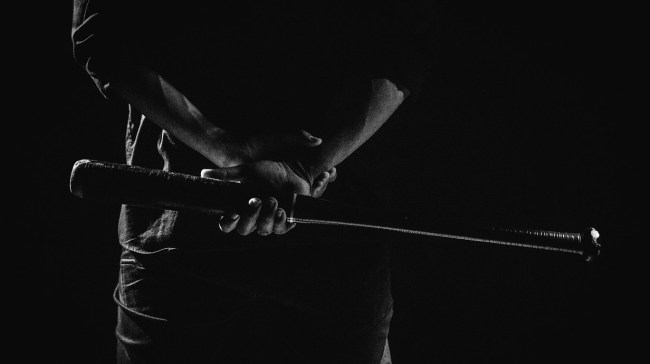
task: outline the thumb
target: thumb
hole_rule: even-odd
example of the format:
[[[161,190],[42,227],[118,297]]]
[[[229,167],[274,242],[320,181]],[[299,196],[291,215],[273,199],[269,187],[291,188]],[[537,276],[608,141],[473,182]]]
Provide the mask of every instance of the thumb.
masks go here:
[[[211,169],[203,169],[201,172],[201,178],[210,178],[222,180],[231,180],[240,181],[243,179],[242,166],[234,166],[234,167]]]
[[[285,143],[289,144],[301,146],[308,146],[308,147],[321,145],[322,139],[314,136],[308,132],[304,130],[299,130],[301,131],[291,133],[284,135]]]

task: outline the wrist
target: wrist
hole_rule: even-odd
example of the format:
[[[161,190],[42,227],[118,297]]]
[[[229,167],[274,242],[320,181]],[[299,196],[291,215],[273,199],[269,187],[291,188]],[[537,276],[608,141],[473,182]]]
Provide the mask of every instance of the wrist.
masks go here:
[[[246,144],[241,138],[220,128],[215,127],[208,130],[210,148],[209,159],[219,167],[222,168],[237,166],[251,161],[250,154]]]

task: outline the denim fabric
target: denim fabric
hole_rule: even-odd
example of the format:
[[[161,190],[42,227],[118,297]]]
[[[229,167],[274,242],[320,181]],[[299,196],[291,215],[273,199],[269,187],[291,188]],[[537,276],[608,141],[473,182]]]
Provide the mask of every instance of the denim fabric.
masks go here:
[[[347,279],[334,273],[305,269],[309,264],[296,266],[286,270],[286,274],[302,279],[274,282],[280,275],[266,281],[275,283],[265,285],[259,275],[250,273],[255,285],[245,279],[247,268],[239,269],[239,281],[213,267],[226,265],[219,257],[171,252],[141,255],[124,249],[121,259],[119,281],[115,291],[115,300],[118,305],[117,344],[117,358],[119,363],[375,363],[390,363],[387,340],[392,310],[388,265],[376,267],[371,271],[346,269],[345,264],[333,270],[345,270],[349,274]],[[251,253],[242,258],[262,269],[260,275],[266,275],[260,259],[265,256],[273,262],[268,251],[257,254]],[[232,256],[225,259],[233,261],[228,270],[242,263]],[[285,283],[290,287],[283,291],[274,286]],[[318,267],[331,263],[325,261],[312,264]]]

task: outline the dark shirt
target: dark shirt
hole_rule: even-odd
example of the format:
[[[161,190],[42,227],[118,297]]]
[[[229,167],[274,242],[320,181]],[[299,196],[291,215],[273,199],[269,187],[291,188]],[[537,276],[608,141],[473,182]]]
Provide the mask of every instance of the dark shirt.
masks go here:
[[[176,2],[75,0],[72,37],[74,57],[87,71],[104,96],[110,99],[110,82],[120,73],[141,64],[157,72],[188,97],[208,119],[224,129],[240,132],[305,129],[323,138],[336,127],[337,120],[328,120],[325,116],[333,101],[333,95],[345,89],[360,89],[372,78],[386,78],[416,94],[426,72],[430,39],[431,12],[425,2],[399,1],[354,2],[256,1],[218,2],[193,1]],[[234,236],[227,238],[215,228],[214,218],[170,211],[157,211],[123,206],[120,222],[120,242],[129,249],[145,253],[174,248],[215,249],[225,246],[214,242],[243,239]],[[126,143],[126,163],[198,175],[201,169],[214,167],[209,161],[167,133],[134,109],[130,107]]]
[[[143,65],[157,72],[188,97],[210,121],[227,130],[250,132],[300,128],[322,137],[335,128],[337,120],[327,119],[325,111],[331,106],[333,94],[340,90],[361,89],[373,78],[386,78],[416,95],[427,71],[432,13],[424,1],[378,1],[368,4],[357,1],[325,2],[295,1],[240,1],[228,2],[198,1],[170,2],[110,0],[75,0],[72,39],[75,58],[86,70],[105,97],[112,98],[109,85],[118,74],[138,65]],[[147,209],[123,205],[119,222],[119,241],[125,249],[167,260],[166,266],[173,266],[224,287],[232,287],[293,305],[323,307],[349,307],[357,319],[384,310],[389,302],[386,239],[362,232],[299,226],[285,235],[260,237],[256,234],[241,236],[236,233],[225,234],[219,230],[216,217],[177,211]],[[198,175],[203,168],[215,168],[211,162],[169,134],[135,109],[129,106],[125,150],[128,164]],[[355,189],[349,175],[343,173],[323,197],[355,203],[367,186]]]

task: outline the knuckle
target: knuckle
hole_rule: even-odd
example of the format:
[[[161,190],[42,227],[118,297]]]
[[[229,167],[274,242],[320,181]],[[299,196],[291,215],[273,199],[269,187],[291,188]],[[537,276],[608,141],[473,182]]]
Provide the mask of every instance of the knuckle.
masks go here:
[[[263,207],[264,211],[269,212],[271,212],[277,208],[277,203],[278,205],[277,199],[274,197],[268,197],[264,199]]]
[[[273,232],[276,234],[281,235],[285,232],[286,228],[285,229],[285,224],[281,223],[277,224],[276,223],[273,227]]]
[[[256,229],[254,225],[250,225],[246,224],[248,225],[242,226],[241,225],[237,227],[237,230],[240,235],[244,235],[244,236],[249,234]]]

